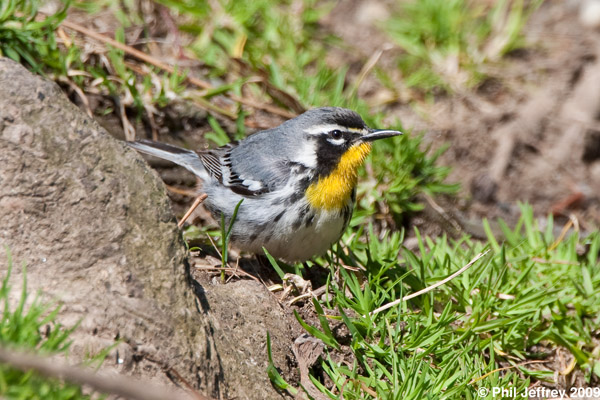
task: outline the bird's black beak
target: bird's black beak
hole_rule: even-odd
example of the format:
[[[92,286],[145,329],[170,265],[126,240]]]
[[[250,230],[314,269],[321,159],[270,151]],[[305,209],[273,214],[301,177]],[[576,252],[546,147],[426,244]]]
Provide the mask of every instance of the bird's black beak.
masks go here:
[[[374,141],[380,139],[397,136],[404,134],[401,132],[392,130],[384,129],[369,129],[369,133],[368,133],[360,138],[361,141],[366,142]]]

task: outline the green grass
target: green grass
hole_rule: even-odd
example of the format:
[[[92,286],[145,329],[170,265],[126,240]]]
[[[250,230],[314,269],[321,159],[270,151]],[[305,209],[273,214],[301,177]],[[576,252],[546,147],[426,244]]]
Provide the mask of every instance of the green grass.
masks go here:
[[[328,263],[332,273],[339,271],[340,280],[328,283],[334,296],[314,304],[321,326],[307,327],[307,331],[324,342],[327,350],[311,379],[325,393],[335,400],[342,391],[345,399],[377,398],[382,399],[462,398],[476,399],[478,388],[513,387],[520,393],[534,381],[553,381],[553,372],[536,364],[517,366],[523,362],[551,358],[553,349],[560,346],[572,354],[590,386],[600,383],[600,358],[597,347],[597,333],[600,328],[600,233],[582,237],[576,232],[558,242],[553,233],[553,219],[549,218],[544,229],[540,229],[530,207],[523,206],[521,219],[514,229],[504,228],[505,241],[501,243],[490,234],[487,244],[473,241],[467,237],[455,242],[443,237],[435,239],[419,237],[419,252],[412,252],[402,247],[403,235],[397,232],[379,238],[372,234],[355,235],[347,244],[349,255],[339,249]],[[379,307],[437,282],[459,269],[487,247],[493,251],[458,277],[429,293],[372,316],[368,314]],[[343,268],[341,264],[364,268],[365,272],[360,276]],[[349,337],[337,336],[331,332],[349,331]],[[499,372],[493,372],[498,368],[511,365],[517,367]],[[332,329],[341,323],[346,329]],[[368,246],[360,236],[368,236]],[[585,255],[578,248],[587,248]]]
[[[34,71],[39,73],[44,72],[45,67],[66,74],[63,62],[63,57],[56,42],[54,32],[66,15],[69,2],[60,11],[53,15],[44,18],[40,21],[35,19],[38,15],[39,1],[31,0],[3,0],[0,4],[0,56],[4,56],[27,65]]]
[[[36,297],[28,304],[27,284],[25,270],[23,274],[23,284],[20,296],[17,304],[11,304],[9,299],[12,289],[10,283],[12,267],[12,261],[9,253],[7,263],[7,269],[0,288],[0,303],[2,307],[2,319],[0,323],[0,343],[4,347],[30,351],[43,355],[68,354],[70,343],[69,337],[76,327],[66,328],[55,321],[61,310],[61,306],[53,306],[43,303]],[[90,399],[90,395],[84,395],[80,387],[62,382],[58,380],[44,378],[30,371],[25,372],[0,364],[0,394],[3,398],[12,399],[69,400]],[[103,355],[93,359],[97,362],[101,362]]]

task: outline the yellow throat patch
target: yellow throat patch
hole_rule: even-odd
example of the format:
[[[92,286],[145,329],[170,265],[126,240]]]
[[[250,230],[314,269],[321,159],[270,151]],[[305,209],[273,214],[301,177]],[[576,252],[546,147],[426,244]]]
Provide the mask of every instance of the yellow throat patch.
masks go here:
[[[306,195],[311,206],[319,209],[332,210],[341,210],[346,204],[357,182],[358,167],[364,162],[365,157],[369,154],[371,147],[371,143],[362,143],[351,147],[342,155],[335,169],[328,175],[311,184],[306,191]]]

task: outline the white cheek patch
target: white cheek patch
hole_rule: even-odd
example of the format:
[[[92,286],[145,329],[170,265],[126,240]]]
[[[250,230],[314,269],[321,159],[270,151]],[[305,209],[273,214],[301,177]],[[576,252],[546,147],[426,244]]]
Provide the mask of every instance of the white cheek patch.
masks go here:
[[[297,149],[297,152],[292,160],[293,161],[303,165],[308,168],[312,169],[316,168],[317,163],[316,154],[315,142],[311,140],[304,141],[304,144]]]

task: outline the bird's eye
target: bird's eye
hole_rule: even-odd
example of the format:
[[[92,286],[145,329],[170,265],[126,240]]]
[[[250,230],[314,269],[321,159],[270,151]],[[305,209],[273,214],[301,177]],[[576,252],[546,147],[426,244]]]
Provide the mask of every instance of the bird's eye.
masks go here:
[[[337,130],[331,130],[333,131],[329,132],[330,137],[334,139],[338,139],[342,138],[343,135],[341,131],[336,129]]]

